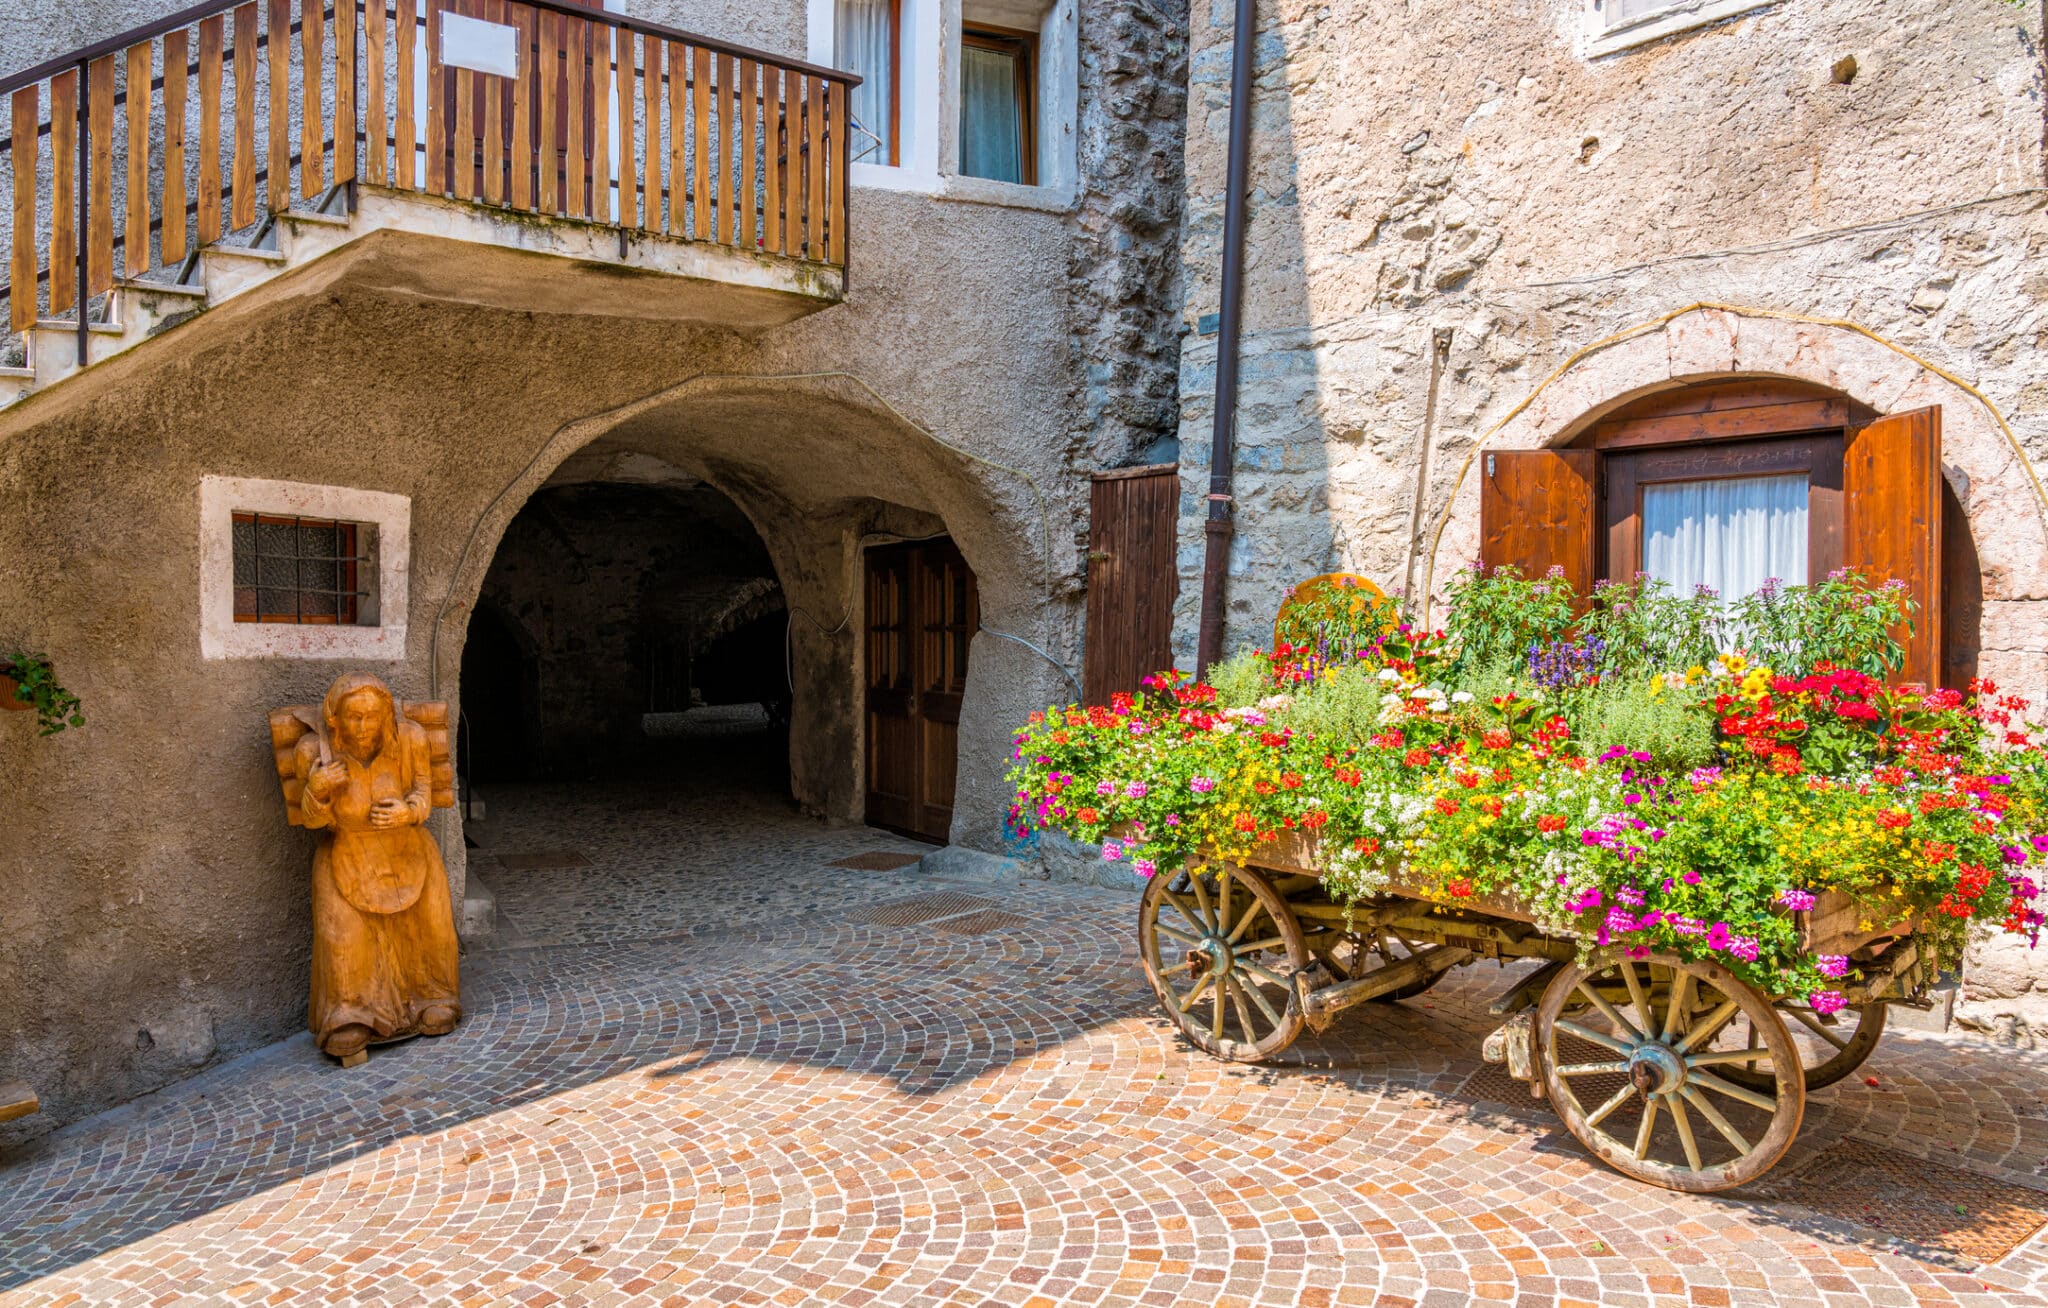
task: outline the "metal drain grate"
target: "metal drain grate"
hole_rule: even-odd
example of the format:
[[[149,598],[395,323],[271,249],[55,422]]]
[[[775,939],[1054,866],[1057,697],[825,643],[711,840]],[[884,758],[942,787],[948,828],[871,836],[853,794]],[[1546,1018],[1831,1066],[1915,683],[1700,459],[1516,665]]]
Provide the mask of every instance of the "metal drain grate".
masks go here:
[[[910,926],[981,910],[990,910],[997,907],[991,901],[966,894],[945,892],[885,903],[846,914],[847,921],[880,926]]]
[[[870,851],[830,862],[825,866],[855,870],[880,872],[896,870],[920,862],[923,855],[896,851]]]
[[[1455,1097],[1468,1102],[1482,1102],[1506,1108],[1518,1116],[1538,1117],[1547,1114],[1547,1105],[1530,1093],[1529,1085],[1512,1077],[1504,1064],[1485,1064],[1464,1082]]]
[[[1030,919],[998,909],[986,909],[959,916],[950,917],[933,922],[936,929],[956,934],[976,935],[995,930],[1026,925]]]
[[[1827,1216],[1877,1230],[1890,1236],[1983,1263],[1995,1262],[2048,1224],[2048,1194],[1847,1137],[1826,1147],[1806,1166],[1784,1179],[1766,1178],[1755,1185],[1760,1197],[1796,1204]]]
[[[500,865],[508,870],[519,871],[587,867],[590,863],[581,852],[573,849],[531,851],[523,853],[500,853],[495,856]]]

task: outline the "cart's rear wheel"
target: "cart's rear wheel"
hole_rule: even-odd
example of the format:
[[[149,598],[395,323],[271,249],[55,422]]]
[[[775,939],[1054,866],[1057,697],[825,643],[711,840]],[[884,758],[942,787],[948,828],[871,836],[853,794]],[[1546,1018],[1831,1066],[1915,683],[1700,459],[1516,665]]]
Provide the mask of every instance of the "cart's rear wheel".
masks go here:
[[[1233,1061],[1256,1062],[1272,1057],[1292,1043],[1304,1025],[1292,982],[1294,972],[1309,965],[1309,953],[1295,914],[1263,875],[1246,868],[1224,864],[1153,877],[1142,898],[1139,924],[1140,952],[1148,980],[1165,1010],[1192,1042],[1210,1054]]]
[[[1537,1057],[1547,1094],[1572,1134],[1607,1164],[1636,1179],[1674,1190],[1711,1193],[1741,1184],[1767,1172],[1788,1150],[1803,1117],[1805,1089],[1797,1047],[1769,999],[1717,964],[1654,956],[1641,961],[1623,959],[1565,968],[1547,986],[1536,1016]],[[1759,1035],[1760,1050],[1714,1048],[1730,1021],[1746,1019]],[[1748,1066],[1771,1078],[1767,1089],[1738,1085],[1721,1074],[1729,1066]]]
[[[1783,998],[1774,1004],[1800,1053],[1806,1090],[1811,1091],[1839,1082],[1860,1067],[1878,1045],[1885,1026],[1886,1005],[1878,1001],[1832,1014],[1818,1014],[1810,1005]],[[1736,1019],[1718,1041],[1717,1049],[1761,1048],[1761,1038],[1745,1019]],[[1753,1089],[1767,1089],[1773,1080],[1767,1064],[1757,1069],[1731,1062],[1724,1074],[1729,1080]]]

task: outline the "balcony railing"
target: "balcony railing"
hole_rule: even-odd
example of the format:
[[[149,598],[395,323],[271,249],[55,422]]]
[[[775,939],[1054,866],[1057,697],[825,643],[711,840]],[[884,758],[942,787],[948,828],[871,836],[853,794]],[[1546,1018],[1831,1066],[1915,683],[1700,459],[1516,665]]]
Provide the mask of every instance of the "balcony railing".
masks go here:
[[[648,23],[547,0],[231,0],[200,5],[0,81],[0,195],[11,196],[11,221],[3,233],[8,332],[75,315],[83,352],[90,306],[116,282],[166,268],[187,273],[200,248],[224,239],[258,237],[275,213],[324,204],[356,182],[460,199],[523,214],[576,219],[844,268],[847,258],[847,102],[857,77]]]

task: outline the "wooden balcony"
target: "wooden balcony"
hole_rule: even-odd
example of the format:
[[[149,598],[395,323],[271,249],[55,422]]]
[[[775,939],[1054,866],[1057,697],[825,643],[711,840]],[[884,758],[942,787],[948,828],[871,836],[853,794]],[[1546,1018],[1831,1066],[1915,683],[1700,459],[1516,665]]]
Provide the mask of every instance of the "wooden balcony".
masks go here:
[[[847,263],[848,74],[553,0],[214,0],[0,81],[0,194],[11,198],[11,221],[0,234],[7,330],[0,334],[0,399],[77,370],[97,358],[125,298],[199,291],[221,299],[371,233],[556,256],[558,263],[511,277],[451,275],[430,256],[404,278],[408,291],[541,311],[698,318],[746,328],[790,319],[841,299]],[[652,297],[620,269],[689,284]],[[65,334],[63,365],[48,365]]]

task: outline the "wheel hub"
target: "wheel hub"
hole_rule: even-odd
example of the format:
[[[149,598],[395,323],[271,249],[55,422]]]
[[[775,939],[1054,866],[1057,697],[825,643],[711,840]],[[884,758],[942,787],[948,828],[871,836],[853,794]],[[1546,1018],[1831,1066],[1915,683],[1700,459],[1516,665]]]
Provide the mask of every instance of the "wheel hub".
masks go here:
[[[1627,1061],[1629,1080],[1645,1098],[1673,1093],[1683,1085],[1685,1080],[1685,1064],[1682,1056],[1670,1047],[1657,1042],[1647,1042],[1638,1046],[1629,1054]]]
[[[1234,956],[1231,947],[1223,937],[1211,934],[1187,950],[1186,959],[1192,973],[1197,979],[1212,971],[1221,976],[1231,972]]]

